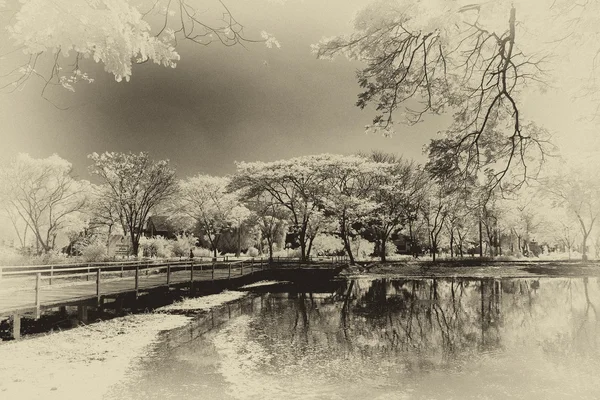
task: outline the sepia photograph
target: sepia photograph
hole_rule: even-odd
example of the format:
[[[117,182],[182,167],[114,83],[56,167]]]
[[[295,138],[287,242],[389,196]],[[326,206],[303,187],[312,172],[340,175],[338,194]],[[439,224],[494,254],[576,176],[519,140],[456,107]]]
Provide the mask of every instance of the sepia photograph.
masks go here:
[[[600,400],[600,36],[600,0],[0,0],[0,400],[506,400]]]

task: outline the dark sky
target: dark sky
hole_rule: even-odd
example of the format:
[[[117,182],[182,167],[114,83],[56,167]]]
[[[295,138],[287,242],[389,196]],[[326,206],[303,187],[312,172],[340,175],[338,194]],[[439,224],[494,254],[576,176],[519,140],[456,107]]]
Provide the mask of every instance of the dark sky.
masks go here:
[[[176,69],[150,64],[135,66],[131,82],[118,83],[98,65],[89,62],[86,69],[96,81],[77,85],[75,94],[60,88],[51,89],[48,94],[54,104],[71,107],[64,112],[40,97],[42,82],[33,78],[21,92],[0,95],[0,110],[2,143],[0,157],[6,158],[18,152],[28,152],[34,157],[46,157],[55,153],[72,162],[79,177],[89,179],[87,153],[110,151],[148,151],[154,159],[168,158],[176,165],[180,177],[204,173],[221,175],[235,172],[234,161],[265,161],[326,152],[346,154],[377,149],[397,153],[423,162],[422,147],[448,122],[448,117],[428,117],[425,122],[412,127],[399,125],[397,135],[391,138],[364,134],[364,127],[375,114],[371,109],[362,111],[355,106],[358,88],[354,72],[362,65],[342,58],[332,61],[317,60],[309,48],[321,38],[352,31],[351,20],[357,11],[369,3],[364,0],[227,0],[226,5],[243,25],[248,37],[259,38],[262,29],[272,34],[281,42],[281,49],[268,49],[262,43],[230,48],[217,44],[205,47],[187,43],[177,48],[182,58]],[[527,102],[529,117],[543,121],[554,132],[564,132],[563,146],[578,144],[585,147],[598,144],[596,124],[592,130],[575,129],[571,118],[565,118],[565,107],[573,107],[559,89],[541,94]],[[204,8],[219,7],[218,0],[196,0]]]
[[[368,2],[356,0],[286,0],[228,0],[226,4],[244,26],[248,37],[260,38],[261,29],[271,33],[281,42],[281,49],[269,49],[262,43],[230,48],[216,44],[206,47],[186,44],[177,48],[182,58],[175,70],[148,63],[135,67],[131,81],[118,83],[98,65],[87,63],[88,71],[96,80],[93,84],[79,83],[74,94],[60,88],[52,89],[48,95],[56,105],[70,107],[64,112],[40,97],[41,81],[32,79],[22,92],[0,95],[3,141],[0,156],[7,157],[17,152],[27,152],[36,157],[45,157],[56,153],[72,162],[79,176],[89,179],[87,153],[108,151],[148,151],[156,159],[169,158],[176,166],[180,177],[201,173],[227,174],[235,171],[234,161],[273,160],[323,152],[346,153],[376,149],[400,153],[408,157],[422,159],[422,148],[439,128],[435,120],[413,127],[400,127],[400,134],[391,138],[364,134],[364,127],[373,117],[373,110],[361,110],[354,106],[359,89],[354,74],[360,64],[342,58],[332,61],[316,60],[309,47],[323,37],[350,31],[353,15]],[[216,7],[218,3],[207,0],[205,4]]]

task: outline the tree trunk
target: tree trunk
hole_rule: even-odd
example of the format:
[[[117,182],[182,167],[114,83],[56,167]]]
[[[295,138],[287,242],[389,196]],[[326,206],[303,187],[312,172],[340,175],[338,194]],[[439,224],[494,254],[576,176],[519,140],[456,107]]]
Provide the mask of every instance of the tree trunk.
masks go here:
[[[479,253],[480,257],[483,257],[483,244],[482,225],[482,221],[480,216],[479,221],[479,245],[480,249]]]
[[[139,242],[132,238],[132,254],[134,257],[138,257],[139,246]]]
[[[306,247],[306,233],[305,228],[303,228],[300,233],[299,237],[300,241],[301,253],[301,261],[306,261],[307,256]]]
[[[345,236],[343,237],[344,247],[348,256],[350,260],[350,264],[355,264],[355,262],[353,254],[349,240],[347,236]]]
[[[355,262],[350,242],[348,235],[345,218],[343,216],[340,222],[340,232],[342,240],[344,244],[344,247],[352,265],[355,263]]]
[[[450,252],[451,258],[454,258],[454,234],[453,230],[451,230],[450,235]]]
[[[306,251],[305,259],[306,261],[310,261],[310,255],[312,247],[312,246],[315,236],[311,236],[313,237],[309,237],[307,250]]]
[[[237,227],[237,240],[236,257],[238,257],[239,258],[241,254],[241,225]]]
[[[586,261],[587,259],[588,261],[587,248],[587,240],[589,233],[590,232],[588,232],[583,235],[582,244],[582,260]]]
[[[387,242],[386,238],[382,236],[381,238],[380,253],[380,257],[382,262],[386,262],[386,242]]]
[[[106,242],[107,252],[107,256],[111,255],[110,254],[110,241],[112,229],[113,224],[109,224],[108,227],[107,244]]]
[[[272,263],[273,261],[273,240],[271,239],[266,239],[268,240],[269,258],[269,262]]]

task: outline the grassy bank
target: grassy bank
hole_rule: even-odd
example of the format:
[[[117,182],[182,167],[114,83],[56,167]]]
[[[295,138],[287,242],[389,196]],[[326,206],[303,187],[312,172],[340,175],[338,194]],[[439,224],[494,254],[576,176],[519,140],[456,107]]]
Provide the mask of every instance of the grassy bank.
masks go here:
[[[205,311],[245,296],[245,292],[224,292],[219,294],[184,300],[169,306],[158,309],[151,313],[132,315],[86,325],[66,331],[29,337],[21,341],[0,343],[0,398],[6,399],[51,400],[81,399],[92,400],[101,398],[112,385],[127,378],[130,374],[134,374],[137,363],[152,352],[152,345],[159,341],[161,331],[173,329],[187,324],[191,317],[184,315],[200,311]]]
[[[600,276],[600,261],[557,261],[535,260],[530,259],[511,261],[502,261],[489,259],[471,258],[444,260],[433,262],[429,260],[413,260],[390,262],[386,263],[376,262],[365,264],[359,267],[350,267],[342,273],[347,276],[364,275],[384,275],[405,277],[508,277],[576,276]]]

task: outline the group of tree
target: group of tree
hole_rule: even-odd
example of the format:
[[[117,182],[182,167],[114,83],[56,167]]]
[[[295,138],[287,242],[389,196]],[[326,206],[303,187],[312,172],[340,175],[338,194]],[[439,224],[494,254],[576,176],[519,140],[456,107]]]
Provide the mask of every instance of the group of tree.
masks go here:
[[[436,162],[421,165],[394,155],[379,152],[351,155],[320,154],[269,162],[238,162],[235,174],[225,177],[203,175],[179,179],[168,160],[153,161],[147,153],[91,153],[89,172],[100,180],[99,185],[75,178],[71,164],[55,155],[42,160],[21,153],[0,169],[2,210],[11,223],[22,248],[32,245],[35,253],[49,253],[66,240],[72,249],[75,242],[90,243],[91,237],[102,237],[102,243],[109,243],[111,235],[122,234],[129,240],[132,255],[139,255],[140,242],[151,216],[166,215],[175,233],[196,236],[201,246],[211,250],[213,257],[222,252],[240,252],[251,247],[270,257],[284,245],[297,250],[301,259],[307,259],[329,240],[336,252],[346,254],[352,264],[356,260],[358,242],[372,243],[371,255],[383,260],[397,250],[394,243],[404,242],[406,252],[418,255],[425,249],[435,258],[441,251],[457,258],[476,254],[493,256],[538,254],[542,246],[567,252],[578,250],[587,258],[589,242],[598,243],[596,253],[600,252],[600,241],[596,221],[600,208],[600,186],[593,181],[595,163],[590,160],[576,164],[559,164],[547,177],[517,191],[504,192],[479,183],[475,178],[465,181],[447,172],[441,173]]]

